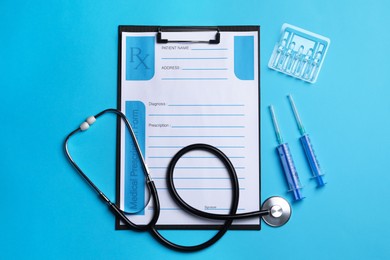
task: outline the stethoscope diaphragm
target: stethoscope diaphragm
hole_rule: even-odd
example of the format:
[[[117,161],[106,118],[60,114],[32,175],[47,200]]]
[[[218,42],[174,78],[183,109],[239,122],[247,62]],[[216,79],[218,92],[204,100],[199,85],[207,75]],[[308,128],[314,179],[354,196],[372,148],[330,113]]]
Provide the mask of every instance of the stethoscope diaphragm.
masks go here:
[[[261,208],[261,210],[269,210],[269,214],[262,216],[262,218],[267,225],[274,227],[278,227],[283,225],[288,222],[290,218],[292,210],[290,205],[287,200],[281,197],[275,196],[268,198],[263,204]]]

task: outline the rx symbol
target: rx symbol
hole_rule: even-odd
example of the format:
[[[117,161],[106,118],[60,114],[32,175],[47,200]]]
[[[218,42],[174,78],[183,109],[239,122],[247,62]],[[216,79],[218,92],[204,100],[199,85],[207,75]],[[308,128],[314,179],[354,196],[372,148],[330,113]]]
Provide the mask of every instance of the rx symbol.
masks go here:
[[[144,68],[145,69],[151,69],[146,65],[145,61],[149,55],[150,54],[145,54],[145,55],[143,58],[141,55],[142,51],[141,49],[136,47],[132,47],[131,50],[131,56],[130,61],[131,63],[136,62],[140,62],[136,65],[135,69],[138,69],[142,64]]]

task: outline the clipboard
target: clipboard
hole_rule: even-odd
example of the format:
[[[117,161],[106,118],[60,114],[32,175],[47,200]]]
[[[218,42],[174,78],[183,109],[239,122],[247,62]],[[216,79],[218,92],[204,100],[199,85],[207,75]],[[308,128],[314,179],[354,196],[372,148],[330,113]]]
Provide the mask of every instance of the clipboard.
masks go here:
[[[197,142],[210,143],[227,154],[235,166],[240,182],[241,198],[248,203],[238,208],[243,212],[259,210],[261,203],[260,130],[260,26],[187,26],[173,27],[151,26],[119,26],[118,55],[118,108],[129,117],[146,160],[159,193],[161,208],[162,223],[157,222],[157,229],[219,229],[222,223],[208,220],[197,220],[165,200],[169,200],[167,191],[164,187],[164,173],[170,157],[187,144]],[[208,155],[190,157],[181,169],[184,177],[178,178],[182,185],[183,193],[189,193],[188,198],[202,196],[208,198],[229,195],[228,180],[219,172],[223,167],[215,166],[209,159],[199,167],[194,166],[196,157],[196,164]],[[134,194],[144,180],[132,180],[134,190],[129,192],[130,172],[134,172],[135,162],[125,158],[131,158],[131,145],[127,139],[122,122],[118,118],[117,125],[117,162],[116,191],[117,205],[125,209],[129,206],[125,194]],[[248,221],[234,221],[231,229],[250,230],[260,230],[260,218]],[[222,207],[211,199],[208,205],[196,206],[206,211],[228,213],[229,206]],[[138,214],[130,216],[146,223],[148,212],[153,209],[153,205],[147,207]],[[129,229],[117,218],[115,224],[117,230]],[[195,168],[201,168],[200,177],[188,177]],[[141,186],[141,200],[145,200]],[[198,94],[201,88],[206,96]],[[144,47],[151,51],[145,53]],[[180,93],[183,86],[187,89]],[[207,97],[208,91],[213,98]],[[217,98],[221,94],[221,103]],[[252,170],[250,174],[245,172]],[[245,197],[251,195],[250,199]]]

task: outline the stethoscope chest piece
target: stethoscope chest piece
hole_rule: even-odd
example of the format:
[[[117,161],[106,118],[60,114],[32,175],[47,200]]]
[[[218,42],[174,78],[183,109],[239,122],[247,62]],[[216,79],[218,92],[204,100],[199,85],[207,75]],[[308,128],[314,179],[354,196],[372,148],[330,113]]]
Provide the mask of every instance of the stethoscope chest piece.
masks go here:
[[[263,204],[261,210],[269,210],[269,214],[262,216],[263,219],[266,224],[273,227],[278,227],[283,225],[289,221],[291,214],[291,207],[289,203],[283,198],[281,197],[275,196],[267,199]]]

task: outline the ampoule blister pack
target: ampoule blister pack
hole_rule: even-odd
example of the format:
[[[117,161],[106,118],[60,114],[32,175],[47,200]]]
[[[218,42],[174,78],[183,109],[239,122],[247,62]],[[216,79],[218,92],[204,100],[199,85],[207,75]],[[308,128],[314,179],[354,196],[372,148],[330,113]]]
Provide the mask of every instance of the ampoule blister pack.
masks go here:
[[[289,24],[284,23],[282,27],[280,40],[276,44],[271,57],[267,66],[270,68],[288,75],[311,83],[315,83],[317,79],[330,44],[330,39]]]

